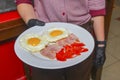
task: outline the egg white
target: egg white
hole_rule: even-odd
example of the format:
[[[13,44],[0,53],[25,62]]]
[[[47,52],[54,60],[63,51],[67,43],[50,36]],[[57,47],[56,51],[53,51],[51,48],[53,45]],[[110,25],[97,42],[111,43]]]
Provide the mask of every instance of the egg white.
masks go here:
[[[23,36],[20,38],[20,43],[23,48],[31,52],[37,52],[44,48],[45,48],[45,47],[48,43],[46,39],[44,39],[46,38],[42,36],[37,34],[27,34]],[[28,45],[28,40],[31,38],[36,38],[40,39],[40,43],[35,46],[33,46],[29,44]]]
[[[54,42],[63,38],[68,37],[69,33],[67,29],[63,28],[59,28],[55,27],[57,28],[51,28],[46,31],[45,35],[46,39],[50,42]],[[55,36],[54,37],[49,34],[53,31],[55,30],[59,30],[63,32],[61,35]]]

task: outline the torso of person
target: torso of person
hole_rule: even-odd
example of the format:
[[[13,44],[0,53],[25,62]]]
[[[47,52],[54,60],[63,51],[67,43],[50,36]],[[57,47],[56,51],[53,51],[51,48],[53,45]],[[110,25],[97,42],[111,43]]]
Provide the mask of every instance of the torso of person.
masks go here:
[[[35,12],[37,16],[38,19],[46,22],[60,22],[58,21],[63,22],[73,23],[76,24],[81,25],[89,21],[91,17],[90,12],[89,14],[89,9],[88,5],[89,5],[87,1],[89,0],[35,0],[34,3],[35,7],[34,5]]]

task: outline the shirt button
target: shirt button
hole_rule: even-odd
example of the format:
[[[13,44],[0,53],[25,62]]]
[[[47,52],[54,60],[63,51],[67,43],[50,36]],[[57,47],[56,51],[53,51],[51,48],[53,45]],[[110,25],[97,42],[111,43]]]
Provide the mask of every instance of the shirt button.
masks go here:
[[[65,13],[65,12],[63,12],[62,14],[64,17]]]

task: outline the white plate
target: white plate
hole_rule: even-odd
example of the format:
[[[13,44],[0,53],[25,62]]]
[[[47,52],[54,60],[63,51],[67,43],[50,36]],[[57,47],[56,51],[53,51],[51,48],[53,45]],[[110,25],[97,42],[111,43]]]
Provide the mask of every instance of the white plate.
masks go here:
[[[94,40],[90,33],[88,31],[81,27],[73,24],[67,23],[57,22],[53,22],[51,23],[46,23],[46,25],[44,27],[36,26],[33,27],[28,29],[21,34],[16,40],[14,48],[17,56],[18,56],[18,58],[27,64],[38,68],[51,69],[58,69],[67,67],[75,65],[83,61],[87,58],[89,57],[92,52],[94,48]],[[40,52],[38,56],[38,54],[34,55],[30,53],[26,50],[21,47],[19,41],[20,38],[24,35],[30,33],[37,33],[41,34],[42,32],[43,31],[49,29],[47,28],[51,28],[52,27],[62,27],[67,29],[71,32],[75,34],[80,40],[82,42],[86,44],[86,46],[84,46],[90,50],[82,54],[81,55],[63,62],[61,61],[55,60],[51,60],[47,59],[41,55],[40,56]]]

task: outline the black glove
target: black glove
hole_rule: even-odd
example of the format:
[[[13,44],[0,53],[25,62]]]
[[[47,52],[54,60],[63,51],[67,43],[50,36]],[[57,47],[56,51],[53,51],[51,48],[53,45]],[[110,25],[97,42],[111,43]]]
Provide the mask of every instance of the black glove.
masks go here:
[[[95,55],[94,60],[94,66],[97,68],[101,67],[101,65],[102,67],[106,59],[105,51],[106,45],[106,41],[96,41]],[[99,45],[105,45],[103,47],[97,46]]]
[[[27,24],[27,28],[33,27],[34,26],[38,26],[36,25],[40,26],[44,26],[45,24],[46,23],[37,19],[30,19]]]

